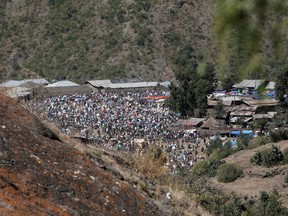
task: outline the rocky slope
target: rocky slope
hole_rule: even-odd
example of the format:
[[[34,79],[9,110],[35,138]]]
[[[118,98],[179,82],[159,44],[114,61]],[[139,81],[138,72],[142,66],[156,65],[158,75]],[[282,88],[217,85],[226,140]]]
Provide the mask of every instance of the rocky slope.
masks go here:
[[[96,166],[87,156],[66,143],[60,141],[58,137],[52,132],[46,128],[33,116],[20,105],[16,102],[0,94],[0,210],[0,214],[15,215],[163,215],[159,208],[147,198],[128,185],[126,182],[116,178],[110,173]]]

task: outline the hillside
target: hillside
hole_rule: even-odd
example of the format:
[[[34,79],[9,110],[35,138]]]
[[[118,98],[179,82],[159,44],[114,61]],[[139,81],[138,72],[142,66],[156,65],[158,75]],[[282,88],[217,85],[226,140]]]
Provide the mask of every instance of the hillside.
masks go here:
[[[0,24],[0,79],[12,78],[21,78],[31,71],[35,71],[38,75],[47,77],[51,80],[56,78],[64,77],[80,82],[86,81],[88,79],[122,77],[140,77],[147,80],[165,80],[173,78],[174,73],[173,58],[174,52],[191,43],[195,51],[200,55],[199,59],[204,58],[213,61],[213,42],[211,38],[211,23],[213,8],[212,0],[199,1],[151,0],[144,1],[136,0],[126,1],[114,0],[87,1],[63,0],[31,0],[17,1],[3,0],[0,4],[0,13],[1,17]]]
[[[1,95],[0,113],[0,215],[97,215],[131,215],[163,215],[159,208],[146,197],[138,192],[126,183],[98,166],[87,155],[82,153],[67,143],[60,141],[59,137],[48,129],[33,116],[14,101]]]
[[[214,63],[218,76],[230,79],[242,79],[246,77],[257,78],[264,77],[272,80],[280,65],[285,64],[288,53],[287,30],[285,26],[285,19],[286,11],[263,11],[266,15],[267,21],[259,24],[261,28],[255,28],[252,14],[249,19],[242,22],[239,15],[240,22],[232,26],[239,30],[239,38],[233,32],[223,41],[216,40],[215,23],[218,31],[225,34],[223,21],[215,16],[218,1],[210,0],[115,0],[91,0],[87,1],[65,0],[25,0],[21,1],[11,0],[1,0],[0,5],[0,81],[8,79],[20,79],[37,75],[46,77],[50,80],[65,78],[82,83],[90,79],[120,78],[140,77],[148,81],[153,80],[173,80],[176,69],[175,56],[188,45],[192,47],[198,63]],[[253,40],[260,44],[253,58],[248,55],[250,47],[254,47]],[[264,37],[258,38],[250,34],[252,29]],[[241,39],[248,37],[250,41],[245,48]],[[252,9],[253,13],[258,13],[256,8]],[[233,21],[237,16],[237,9],[234,16]],[[231,15],[228,7],[226,12]]]
[[[260,192],[263,191],[272,192],[274,188],[280,193],[284,206],[288,208],[288,201],[287,197],[288,189],[284,181],[285,175],[287,172],[287,165],[276,166],[268,168],[269,167],[256,166],[252,165],[249,161],[255,152],[260,151],[264,149],[271,148],[272,144],[268,144],[252,150],[243,150],[231,155],[224,160],[228,163],[236,163],[242,167],[244,173],[244,177],[240,178],[233,182],[229,183],[220,183],[213,179],[213,185],[223,191],[227,193],[234,193],[243,198],[245,197],[250,198],[254,197],[258,197]],[[282,141],[273,145],[277,146],[282,150],[288,147],[288,141]]]

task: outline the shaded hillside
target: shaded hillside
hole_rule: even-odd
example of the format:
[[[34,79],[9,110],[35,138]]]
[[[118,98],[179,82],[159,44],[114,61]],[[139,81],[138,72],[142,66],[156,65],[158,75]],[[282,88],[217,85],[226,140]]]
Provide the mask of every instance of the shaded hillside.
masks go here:
[[[0,213],[7,213],[7,215],[108,215],[162,215],[159,209],[146,198],[142,195],[138,193],[125,182],[115,178],[109,173],[98,167],[85,155],[81,153],[69,145],[57,140],[57,136],[47,129],[35,118],[14,101],[0,95],[0,197]]]
[[[132,77],[136,76],[149,80],[165,80],[173,77],[173,56],[177,50],[191,43],[193,47],[203,58],[212,60],[211,24],[213,0],[198,1],[152,0],[143,1],[137,0],[126,1],[117,0],[85,1],[65,0],[31,0],[17,1],[3,0],[0,4],[0,72],[2,79],[9,78],[23,77],[23,71],[32,70],[42,76],[46,76],[50,79],[64,76],[79,82],[95,78]]]

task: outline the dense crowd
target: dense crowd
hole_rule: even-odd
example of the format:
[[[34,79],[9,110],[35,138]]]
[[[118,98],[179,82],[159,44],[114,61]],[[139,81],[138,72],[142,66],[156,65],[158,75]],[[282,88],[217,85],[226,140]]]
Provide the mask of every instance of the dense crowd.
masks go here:
[[[170,129],[171,124],[178,120],[177,115],[164,106],[163,102],[152,100],[153,96],[166,96],[167,92],[162,92],[149,90],[141,92],[130,92],[126,91],[118,92],[99,92],[86,95],[70,95],[54,96],[37,103],[30,102],[29,106],[41,113],[41,115],[56,124],[59,129],[64,132],[71,135],[77,135],[89,139],[92,143],[102,145],[107,148],[113,150],[120,150],[129,152],[133,152],[139,147],[135,141],[143,138],[148,146],[156,142],[161,143],[159,146],[164,151],[170,155],[169,161],[167,163],[167,168],[172,166],[171,171],[175,172],[179,168],[188,166],[192,166],[197,159],[195,154],[199,141],[199,133],[191,134]]]

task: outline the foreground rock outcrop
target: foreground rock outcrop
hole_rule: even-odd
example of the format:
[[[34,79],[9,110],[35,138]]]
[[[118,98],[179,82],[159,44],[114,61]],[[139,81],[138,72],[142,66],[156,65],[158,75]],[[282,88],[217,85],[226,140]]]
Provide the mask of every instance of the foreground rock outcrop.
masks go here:
[[[46,128],[32,115],[16,102],[0,94],[0,212],[10,215],[112,215],[163,215],[156,205],[143,195],[138,192],[127,183],[116,178],[110,173],[96,166],[88,157],[69,145],[60,141],[56,134]]]

